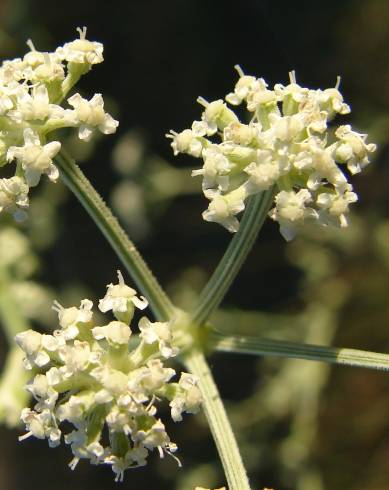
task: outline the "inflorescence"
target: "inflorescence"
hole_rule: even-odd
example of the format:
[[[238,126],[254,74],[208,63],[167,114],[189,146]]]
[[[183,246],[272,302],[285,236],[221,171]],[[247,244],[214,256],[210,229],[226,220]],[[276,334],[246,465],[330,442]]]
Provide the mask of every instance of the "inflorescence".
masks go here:
[[[106,134],[114,133],[118,125],[117,121],[104,111],[104,102],[101,94],[95,94],[89,101],[77,93],[66,99],[70,108],[63,108],[60,104],[82,75],[88,72],[94,65],[103,62],[103,44],[86,40],[86,28],[78,29],[80,37],[51,52],[41,52],[36,50],[30,39],[27,43],[30,50],[24,57],[5,61],[0,65],[0,167],[15,161],[16,169],[14,177],[0,179],[0,211],[7,211],[20,221],[26,218],[26,210],[29,204],[29,188],[37,185],[43,173],[54,183],[60,174],[52,161],[62,147],[59,141],[47,141],[50,133],[60,128],[77,127],[80,140],[88,141],[96,129]]]
[[[157,405],[163,398],[169,401],[172,420],[181,421],[183,412],[197,413],[202,400],[196,377],[183,371],[177,383],[170,380],[177,374],[173,368],[164,366],[164,361],[178,354],[170,324],[166,322],[151,322],[144,316],[139,323],[139,344],[130,350],[129,343],[132,332],[130,326],[135,307],[143,310],[148,304],[145,298],[136,296],[136,291],[125,284],[122,275],[118,271],[118,284],[109,284],[105,297],[98,302],[101,313],[111,311],[116,319],[103,326],[96,326],[93,320],[92,302],[85,298],[79,307],[64,308],[56,301],[53,308],[58,314],[60,329],[49,335],[29,330],[16,335],[16,342],[25,353],[24,366],[36,374],[26,387],[37,402],[33,409],[24,408],[20,417],[26,426],[27,432],[20,440],[33,436],[42,439],[47,438],[51,447],[59,446],[62,437],[61,424],[70,423],[74,429],[63,437],[70,446],[74,456],[69,466],[74,469],[80,459],[87,458],[93,464],[109,464],[116,475],[115,481],[122,481],[125,469],[145,466],[149,451],[157,449],[162,458],[165,454],[173,455],[178,448],[170,439],[161,420],[157,417]]]
[[[347,215],[350,205],[358,199],[344,171],[346,165],[349,174],[358,174],[369,162],[370,154],[375,151],[376,145],[366,143],[366,135],[356,133],[348,124],[329,129],[328,123],[338,114],[348,114],[350,110],[338,89],[339,78],[335,88],[313,90],[302,87],[296,83],[294,72],[290,72],[290,83],[285,86],[277,83],[271,91],[264,79],[245,75],[240,67],[236,66],[240,77],[233,92],[226,95],[226,101],[234,107],[244,103],[250,115],[250,122],[246,124],[241,122],[236,114],[221,99],[209,103],[202,98],[197,99],[204,108],[200,121],[194,121],[191,127],[177,134],[174,130],[167,136],[173,140],[171,145],[175,154],[185,153],[203,160],[203,167],[192,172],[192,176],[203,176],[202,191],[210,201],[208,208],[202,215],[205,220],[219,223],[232,232],[236,232],[240,226],[237,216],[244,208],[247,197],[275,187],[275,206],[270,212],[270,217],[279,223],[281,233],[288,240],[293,238],[306,220],[315,221],[321,225],[347,226]]]

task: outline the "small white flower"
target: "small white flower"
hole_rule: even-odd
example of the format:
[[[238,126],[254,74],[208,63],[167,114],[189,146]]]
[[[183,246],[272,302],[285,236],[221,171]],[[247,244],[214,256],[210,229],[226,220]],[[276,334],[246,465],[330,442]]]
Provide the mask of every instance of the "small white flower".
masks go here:
[[[351,174],[359,173],[369,162],[369,154],[376,150],[376,144],[366,144],[365,142],[367,135],[360,134],[352,130],[350,125],[345,125],[338,128],[335,133],[336,137],[341,141],[337,148],[335,154],[339,162],[343,163],[347,163],[347,167]]]
[[[80,94],[77,93],[68,99],[68,103],[74,108],[78,122],[80,123],[79,132],[79,137],[81,140],[88,141],[91,139],[94,129],[97,128],[104,134],[111,134],[115,132],[119,123],[104,111],[104,102],[101,94],[96,94],[89,100],[82,98]]]
[[[248,94],[247,99],[247,110],[251,112],[255,112],[260,110],[264,108],[270,108],[277,111],[276,106],[277,98],[275,92],[267,89],[267,84],[261,78],[262,82],[255,86],[255,89]]]
[[[79,308],[73,307],[69,308],[65,308],[56,301],[54,301],[52,309],[56,311],[58,314],[59,323],[61,327],[60,335],[64,337],[64,339],[69,340],[77,338],[79,331],[79,324],[88,323],[92,320],[92,311],[93,303],[87,299],[82,300]]]
[[[170,403],[172,419],[176,422],[182,421],[182,412],[192,413],[196,413],[199,411],[202,401],[202,396],[198,386],[198,379],[193,375],[186,373],[182,373],[178,385],[178,390],[176,395]]]
[[[276,207],[270,213],[271,218],[280,223],[280,231],[286,240],[291,240],[296,234],[298,227],[302,225],[305,219],[309,217],[316,217],[317,213],[311,208],[307,208],[306,204],[312,202],[312,196],[307,189],[302,189],[296,193],[293,191],[282,191],[278,193],[275,199],[276,203]]]
[[[295,103],[298,105],[294,105],[294,110],[287,110],[288,115],[296,111],[299,105],[306,101],[309,91],[309,89],[302,87],[296,83],[294,76],[294,72],[290,72],[290,83],[286,86],[277,83],[274,87],[274,91],[276,95],[280,100],[287,101],[287,104]]]
[[[358,196],[353,192],[351,190],[351,186],[347,186],[343,192],[337,191],[332,193],[324,192],[320,193],[317,199],[317,204],[320,209],[325,210],[329,213],[329,215],[339,220],[340,227],[346,227],[348,223],[346,215],[348,211],[349,204],[356,202],[358,200]]]
[[[85,447],[87,451],[92,464],[97,465],[95,464],[103,463],[107,453],[104,448],[99,442],[95,441]]]
[[[46,378],[49,385],[53,387],[64,381],[64,377],[60,371],[57,367],[51,367],[46,373]]]
[[[271,123],[271,130],[275,138],[281,141],[290,142],[294,140],[301,132],[304,128],[304,124],[303,119],[300,114],[295,115],[291,116],[286,116],[282,117],[278,114],[269,114],[269,120]]]
[[[146,397],[160,389],[164,385],[176,374],[173,368],[165,368],[159,359],[153,359],[148,361],[147,365],[139,368],[131,374],[128,382],[128,386],[131,391],[143,392]]]
[[[234,166],[225,155],[224,156],[220,148],[216,145],[212,145],[203,151],[204,165],[201,169],[192,171],[192,176],[203,175],[203,188],[206,189],[220,186],[220,190],[227,190],[229,181],[228,175]]]
[[[103,388],[104,392],[99,391],[96,395],[98,401],[100,402],[106,403],[106,401],[110,401],[114,398],[125,395],[127,391],[128,375],[111,367],[107,366],[103,366],[93,369],[90,374],[95,379],[100,383]]]
[[[199,157],[201,155],[203,148],[203,144],[200,137],[191,129],[187,129],[180,133],[176,133],[175,131],[171,130],[170,134],[166,134],[167,137],[173,140],[171,144],[175,156],[180,153],[186,153],[195,157]]]
[[[7,155],[7,160],[11,161],[16,158],[21,163],[22,167],[25,171],[26,182],[31,187],[38,184],[43,173],[47,174],[50,180],[55,182],[59,176],[58,168],[52,163],[52,159],[59,151],[62,145],[58,142],[54,141],[42,146],[38,135],[30,128],[24,129],[24,147],[11,146],[8,150]]]
[[[78,28],[77,29],[81,38],[69,43],[66,43],[63,47],[59,47],[56,51],[56,54],[62,59],[67,61],[67,62],[79,64],[89,64],[91,65],[101,63],[103,60],[103,46],[101,43],[88,41],[86,38],[87,27]]]
[[[273,156],[271,152],[267,150],[258,150],[257,162],[250,163],[244,170],[250,177],[245,185],[248,194],[249,194],[268,189],[277,181],[281,174],[277,161],[273,161]]]
[[[11,85],[15,82],[19,82],[19,81],[23,80],[24,75],[23,71],[24,67],[24,62],[19,58],[15,58],[17,59],[3,61],[3,62],[0,68],[0,83],[7,85]]]
[[[142,317],[139,323],[139,327],[141,332],[139,335],[146,344],[152,344],[157,342],[159,346],[159,350],[164,358],[168,358],[177,355],[178,349],[171,345],[173,338],[170,326],[168,322],[150,322],[146,317]]]
[[[48,118],[53,110],[54,105],[50,103],[47,89],[44,84],[40,84],[33,87],[31,94],[29,92],[25,87],[20,87],[16,99],[16,109],[8,113],[9,116],[19,124],[25,121],[42,121]]]
[[[27,408],[22,410],[21,419],[26,425],[28,432],[19,438],[19,440],[24,440],[32,435],[40,439],[48,438],[50,447],[55,447],[59,445],[60,441],[61,433],[56,424],[54,417],[49,409],[44,409],[40,414]]]
[[[218,223],[225,227],[229,232],[236,232],[239,227],[239,222],[235,216],[243,210],[245,206],[244,204],[244,200],[246,196],[246,189],[242,187],[225,195],[221,195],[216,192],[214,195],[210,194],[211,200],[207,210],[203,212],[203,216],[204,220]]]
[[[157,448],[166,449],[168,450],[170,443],[170,439],[161,420],[159,418],[152,426],[149,430],[140,430],[136,432],[135,438],[135,442],[139,442],[146,448],[150,450]]]
[[[123,277],[120,271],[117,271],[119,283],[115,285],[111,283],[107,287],[107,292],[104,298],[99,301],[99,309],[104,313],[110,310],[112,310],[118,320],[128,323],[133,314],[134,306],[142,310],[149,306],[147,301],[142,295],[139,299],[136,295],[136,291],[125,284]]]
[[[41,374],[37,374],[31,383],[29,383],[26,388],[35,398],[38,402],[42,402],[38,405],[44,408],[53,409],[56,402],[58,398],[58,393],[50,385],[46,376]]]
[[[41,334],[30,329],[26,331],[20,333],[15,336],[15,340],[21,349],[25,352],[26,356],[24,361],[24,365],[26,369],[32,369],[34,364],[39,367],[42,367],[50,362],[50,357],[45,351],[42,347],[42,334]]]
[[[202,115],[202,120],[206,125],[208,129],[207,134],[210,135],[215,134],[219,130],[223,131],[230,124],[235,122],[239,122],[237,117],[233,111],[227,107],[223,100],[220,99],[209,103],[200,96],[197,100],[200,104],[204,106],[205,108]]]
[[[41,64],[45,62],[45,53],[37,51],[31,39],[28,39],[26,43],[27,45],[30,49],[30,51],[24,55],[23,59],[23,63],[28,65],[30,67],[35,68]]]
[[[346,177],[338,166],[337,166],[333,157],[333,148],[329,147],[322,149],[315,143],[315,139],[313,138],[300,147],[304,150],[298,154],[294,162],[294,166],[301,170],[309,170],[310,174],[307,180],[307,188],[310,190],[317,190],[321,184],[327,182],[333,184],[335,187],[344,185],[347,181]]]
[[[229,93],[226,97],[227,102],[233,105],[241,105],[242,101],[246,99],[250,93],[261,88],[266,88],[267,86],[266,82],[262,79],[258,80],[254,77],[245,75],[244,74],[240,66],[236,65],[235,67],[240,77],[236,85],[233,93]]]
[[[61,346],[58,350],[59,357],[64,364],[64,368],[59,368],[65,377],[69,377],[77,373],[83,372],[87,368],[91,362],[95,361],[95,357],[92,355],[89,343],[81,341],[75,340],[73,345],[67,345]]]
[[[343,102],[343,97],[339,91],[338,86],[340,83],[340,79],[338,76],[337,86],[334,88],[330,88],[323,91],[317,90],[318,97],[318,101],[322,109],[326,110],[331,118],[335,113],[344,115],[351,112],[350,106]]]
[[[58,56],[52,53],[43,53],[43,62],[33,69],[28,77],[34,82],[43,82],[46,84],[50,84],[54,82],[59,82],[64,80],[65,76],[65,72],[64,68],[62,64],[59,60]]]
[[[253,143],[259,135],[261,128],[260,124],[247,125],[239,122],[233,122],[227,126],[224,130],[223,134],[225,142],[230,142],[234,143],[238,145],[249,145]]]
[[[85,393],[84,395],[70,396],[69,400],[60,404],[56,411],[56,416],[60,422],[66,420],[82,427],[83,423],[83,419],[88,411],[92,408],[94,401],[93,396],[89,393]],[[69,443],[69,435],[72,442],[79,443],[84,442],[84,439],[82,431],[77,431],[66,436],[66,442]]]
[[[92,333],[95,339],[98,340],[105,339],[112,344],[123,345],[127,345],[129,341],[131,334],[131,330],[129,326],[122,322],[118,321],[111,321],[108,325],[101,327],[95,327],[92,329]]]
[[[123,410],[118,406],[113,406],[110,410],[106,418],[107,425],[112,431],[117,432],[123,432],[127,435],[131,434],[134,429],[136,430],[136,425],[132,416],[135,415],[127,410]],[[141,415],[141,413],[138,405],[137,407],[136,415]]]
[[[124,457],[119,457],[115,455],[111,454],[105,459],[105,463],[111,465],[112,470],[115,474],[115,482],[122,482],[124,479],[124,471],[129,468],[134,468],[143,466],[147,464],[146,460],[148,453],[147,449],[141,445],[137,445],[137,446],[127,452]]]
[[[29,201],[28,196],[29,186],[19,177],[15,176],[8,179],[0,179],[0,211],[6,211],[12,214],[16,221],[23,221],[26,217],[26,212],[23,210],[28,207]]]

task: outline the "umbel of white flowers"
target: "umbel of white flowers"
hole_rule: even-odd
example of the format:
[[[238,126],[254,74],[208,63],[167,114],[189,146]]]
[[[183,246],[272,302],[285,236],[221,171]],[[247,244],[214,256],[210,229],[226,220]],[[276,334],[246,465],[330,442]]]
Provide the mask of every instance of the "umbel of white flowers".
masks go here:
[[[117,121],[104,111],[104,102],[101,94],[96,94],[89,100],[82,98],[78,92],[66,100],[70,108],[65,108],[60,105],[79,78],[90,70],[92,66],[103,61],[103,44],[86,40],[86,27],[79,29],[79,38],[58,48],[53,52],[38,52],[30,39],[27,43],[30,50],[24,57],[5,61],[0,65],[0,167],[13,162],[17,164],[14,177],[0,179],[0,211],[6,211],[12,214],[17,221],[25,219],[29,202],[28,197],[29,188],[37,185],[43,173],[54,183],[60,174],[52,161],[62,146],[59,141],[46,142],[48,135],[55,130],[67,127],[77,127],[80,140],[88,141],[96,129],[105,134],[114,133],[118,125]]]
[[[339,77],[335,88],[313,90],[302,87],[296,83],[294,71],[290,73],[290,83],[285,86],[277,83],[271,91],[263,79],[245,75],[240,67],[235,66],[240,77],[233,92],[226,95],[226,101],[234,107],[244,103],[249,113],[249,124],[242,123],[236,114],[221,99],[210,103],[201,98],[197,100],[204,108],[200,121],[194,121],[191,127],[177,134],[174,130],[167,136],[173,140],[171,145],[175,154],[186,153],[203,160],[203,167],[192,172],[192,176],[203,176],[202,187],[204,194],[211,202],[203,215],[204,220],[220,223],[231,232],[236,232],[240,226],[236,216],[245,209],[245,202],[248,197],[271,188],[275,186],[275,206],[270,212],[270,217],[279,223],[281,233],[287,240],[291,240],[306,220],[315,221],[321,225],[347,226],[348,205],[358,200],[348,179],[344,167],[352,174],[360,172],[369,162],[369,155],[376,150],[376,145],[366,143],[366,135],[356,133],[348,124],[329,129],[328,124],[336,114],[348,114],[350,110],[339,91]]]
[[[26,355],[24,362],[25,368],[37,373],[26,387],[36,400],[34,409],[24,408],[20,417],[26,426],[27,433],[20,440],[33,436],[42,439],[47,438],[51,448],[59,445],[62,437],[61,426],[66,420],[74,429],[63,437],[70,446],[74,456],[69,466],[74,469],[81,458],[89,459],[92,464],[109,464],[116,475],[115,481],[122,481],[125,469],[145,466],[149,451],[157,449],[161,458],[166,454],[173,455],[177,449],[176,444],[171,441],[157,413],[157,405],[164,399],[169,401],[172,420],[181,421],[183,412],[197,413],[202,400],[196,377],[183,371],[177,383],[170,380],[177,374],[173,368],[164,366],[164,360],[176,356],[178,352],[169,323],[151,322],[144,316],[139,322],[140,342],[133,350],[129,350],[129,342],[132,332],[130,325],[135,308],[144,309],[148,304],[145,298],[136,296],[136,291],[125,284],[122,275],[118,270],[119,284],[109,284],[105,297],[99,301],[99,309],[103,312],[111,311],[116,319],[103,326],[96,326],[93,320],[92,302],[85,298],[79,307],[64,308],[56,301],[53,308],[58,312],[60,329],[49,335],[29,330],[16,335],[16,341]],[[103,437],[103,433],[108,435],[107,441]]]

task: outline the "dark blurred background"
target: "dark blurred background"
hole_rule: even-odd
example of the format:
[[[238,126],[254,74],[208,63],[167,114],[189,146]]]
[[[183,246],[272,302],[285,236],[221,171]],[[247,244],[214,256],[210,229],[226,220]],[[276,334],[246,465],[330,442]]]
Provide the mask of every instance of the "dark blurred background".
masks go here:
[[[103,197],[111,203],[161,282],[182,305],[189,305],[210,274],[231,237],[222,227],[201,221],[201,213],[207,203],[198,191],[199,181],[190,180],[190,169],[200,164],[189,157],[173,157],[165,132],[187,128],[202,111],[195,101],[200,94],[209,101],[226,96],[238,78],[233,66],[238,62],[246,73],[265,78],[270,85],[288,82],[288,71],[295,69],[298,83],[313,88],[334,87],[337,75],[342,75],[341,91],[354,112],[343,120],[380,145],[374,163],[352,181],[361,198],[346,234],[310,230],[290,246],[286,244],[272,221],[267,221],[256,246],[214,320],[219,329],[292,339],[389,352],[389,278],[389,168],[388,164],[389,106],[389,3],[384,0],[271,1],[251,0],[229,3],[220,0],[96,1],[0,0],[0,56],[5,59],[24,55],[30,37],[38,50],[49,51],[77,37],[75,27],[87,25],[89,39],[104,42],[105,61],[82,79],[76,89],[89,97],[101,91],[108,109],[121,123],[115,135],[98,138],[90,145],[78,144],[72,135],[67,135],[68,146]],[[219,354],[211,357],[211,364],[230,411],[254,488],[270,487],[279,490],[389,490],[389,423],[389,379],[387,374],[299,361],[264,360]],[[65,464],[71,459],[69,448],[49,449],[44,441],[16,442],[21,429],[0,428],[0,490],[60,490],[71,487],[75,490],[126,488],[192,489],[196,486],[221,486],[224,482],[210,434],[201,416],[187,416],[183,423],[169,426],[172,440],[179,445],[183,468],[154,456],[147,467],[127,472],[124,483],[115,485],[109,468],[93,467],[82,461],[73,473]],[[46,286],[50,299],[59,298],[65,305],[76,304],[87,293],[92,300],[102,296],[120,263],[77,201],[59,184],[36,190],[31,223],[22,227],[40,261],[33,280]],[[54,328],[54,315],[45,320],[31,319],[36,328]],[[5,359],[5,342],[0,352]]]

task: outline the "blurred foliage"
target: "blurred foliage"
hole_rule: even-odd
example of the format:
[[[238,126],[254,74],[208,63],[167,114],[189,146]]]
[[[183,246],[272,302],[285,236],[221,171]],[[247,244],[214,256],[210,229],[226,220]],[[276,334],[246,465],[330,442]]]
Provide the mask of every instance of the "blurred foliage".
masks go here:
[[[361,199],[348,231],[307,229],[305,235],[288,245],[283,242],[274,223],[267,223],[247,263],[213,321],[220,330],[242,333],[260,333],[268,337],[388,352],[389,348],[388,324],[389,316],[389,168],[388,164],[389,118],[389,3],[384,0],[352,0],[319,2],[247,0],[230,8],[222,1],[195,0],[88,2],[67,1],[59,16],[59,3],[42,0],[2,0],[0,7],[0,53],[3,58],[19,56],[25,51],[24,42],[30,37],[39,49],[51,49],[73,38],[77,26],[87,25],[91,38],[104,42],[106,62],[82,80],[79,90],[86,95],[101,91],[109,100],[108,108],[120,122],[118,135],[86,145],[65,134],[66,143],[96,187],[111,204],[159,278],[180,305],[190,307],[231,237],[226,231],[200,220],[204,203],[190,174],[191,158],[174,160],[164,134],[171,128],[180,130],[201,113],[194,101],[199,94],[212,100],[229,91],[236,78],[232,65],[239,63],[247,73],[263,76],[271,83],[286,81],[289,69],[295,69],[299,80],[309,87],[331,86],[340,73],[345,100],[351,103],[353,124],[380,144],[378,160],[353,181]],[[231,416],[254,487],[268,486],[281,490],[389,490],[387,459],[389,452],[389,381],[386,374],[295,360],[261,359],[219,354],[212,357],[212,367]],[[66,306],[92,296],[112,280],[119,262],[75,199],[59,184],[45,186],[34,194],[30,221],[17,230],[7,220],[0,223],[0,267],[8,267],[11,293],[19,302],[24,315],[40,328],[55,329],[50,303],[55,297]],[[25,474],[30,489],[117,489],[107,469],[80,464],[74,474],[65,466],[70,457],[68,448],[49,449],[42,441],[17,442],[18,430],[0,429],[0,488],[15,490],[27,488]],[[184,467],[179,471],[173,461],[155,460],[150,466],[127,474],[124,485],[134,488],[193,490],[194,486],[214,487],[224,483],[216,453],[202,415],[168,428],[179,447]],[[6,341],[0,347],[1,365],[5,364]]]

